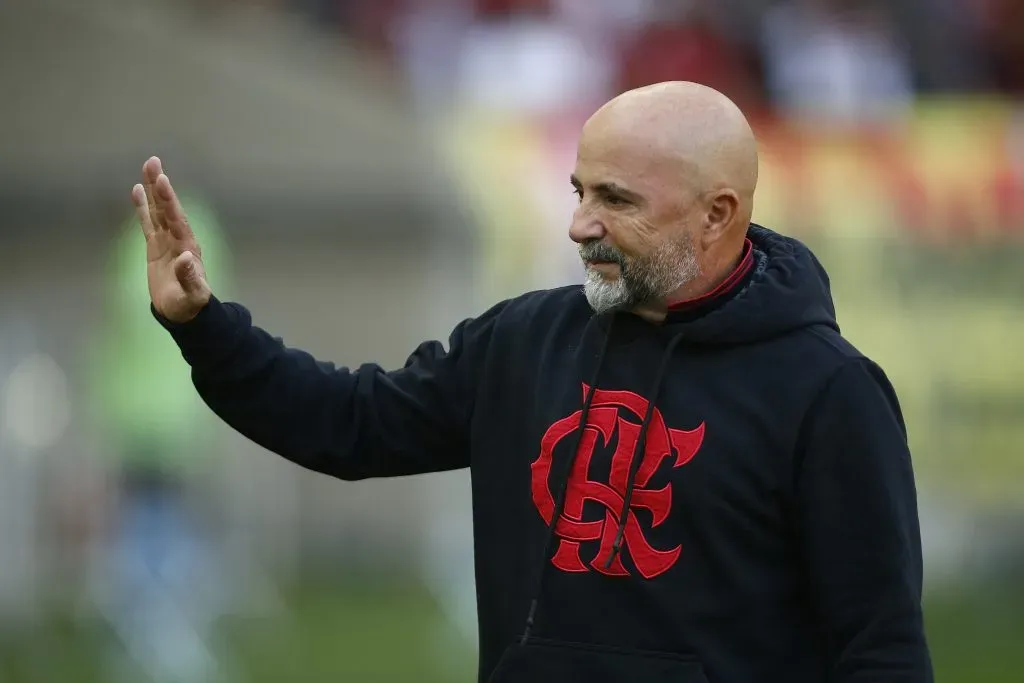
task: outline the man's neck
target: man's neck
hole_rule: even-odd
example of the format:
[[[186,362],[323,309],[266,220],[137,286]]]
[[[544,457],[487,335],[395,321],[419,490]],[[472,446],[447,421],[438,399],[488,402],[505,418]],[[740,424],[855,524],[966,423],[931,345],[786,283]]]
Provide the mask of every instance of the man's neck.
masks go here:
[[[666,298],[668,308],[674,308],[678,306],[684,306],[689,302],[698,301],[710,296],[714,296],[717,291],[728,285],[730,279],[736,278],[743,262],[748,257],[751,247],[749,240],[744,240],[734,249],[714,261],[712,266],[704,269],[701,275],[690,282],[685,284]]]
[[[735,290],[749,273],[754,264],[753,247],[749,240],[744,240],[739,252],[732,255],[707,276],[703,276],[685,285],[665,299],[652,301],[634,308],[632,312],[650,322],[657,324],[663,322],[670,310],[693,310],[726,296]]]

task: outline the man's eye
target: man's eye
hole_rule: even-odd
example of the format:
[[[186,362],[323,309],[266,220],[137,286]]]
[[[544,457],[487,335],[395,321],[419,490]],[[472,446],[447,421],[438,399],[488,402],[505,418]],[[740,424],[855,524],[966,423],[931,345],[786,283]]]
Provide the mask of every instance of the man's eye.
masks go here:
[[[576,196],[579,201],[582,201],[583,196],[583,192],[581,188],[575,187],[572,190],[572,194]]]
[[[627,203],[623,198],[617,196],[611,195],[606,198],[607,204],[611,206],[621,206]]]

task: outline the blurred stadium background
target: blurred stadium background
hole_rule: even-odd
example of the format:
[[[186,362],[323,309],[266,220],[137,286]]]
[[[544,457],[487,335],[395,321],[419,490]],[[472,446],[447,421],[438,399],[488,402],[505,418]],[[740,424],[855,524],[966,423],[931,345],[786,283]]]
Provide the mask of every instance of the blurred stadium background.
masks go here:
[[[756,124],[764,163],[755,219],[811,243],[830,271],[843,330],[887,369],[903,400],[919,478],[926,559],[928,629],[940,683],[1014,683],[1024,670],[1024,106],[1024,1],[1010,0],[33,0],[0,3],[0,464],[0,681],[6,683],[358,681],[470,682],[475,672],[475,625],[467,474],[347,484],[306,473],[247,443],[211,418],[195,398],[177,352],[147,318],[144,266],[127,196],[145,158],[158,153],[187,200],[207,251],[216,291],[250,306],[259,324],[328,360],[398,365],[421,339],[445,337],[456,321],[521,290],[578,282],[582,274],[565,232],[573,201],[568,182],[579,125],[597,105],[625,88],[667,79],[704,81],[737,99]]]

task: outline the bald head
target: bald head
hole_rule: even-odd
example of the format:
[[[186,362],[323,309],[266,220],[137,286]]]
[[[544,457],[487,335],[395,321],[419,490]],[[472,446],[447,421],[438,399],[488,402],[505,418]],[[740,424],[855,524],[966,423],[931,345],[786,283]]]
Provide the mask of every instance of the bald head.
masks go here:
[[[752,214],[758,175],[757,145],[749,123],[736,105],[716,90],[690,82],[667,82],[629,91],[604,104],[585,124],[580,137],[576,167],[571,180],[581,200],[569,232],[588,264],[588,281],[594,291],[614,292],[615,305],[633,305],[656,298],[669,300],[703,293],[726,276],[739,257]]]
[[[746,117],[732,101],[716,90],[696,83],[678,81],[660,83],[625,92],[605,104],[588,120],[583,129],[583,136],[602,146],[617,146],[621,152],[647,154],[669,165],[676,164],[682,180],[699,193],[728,188],[736,192],[743,205],[739,222],[745,230],[751,216],[758,175],[758,161],[756,140]]]

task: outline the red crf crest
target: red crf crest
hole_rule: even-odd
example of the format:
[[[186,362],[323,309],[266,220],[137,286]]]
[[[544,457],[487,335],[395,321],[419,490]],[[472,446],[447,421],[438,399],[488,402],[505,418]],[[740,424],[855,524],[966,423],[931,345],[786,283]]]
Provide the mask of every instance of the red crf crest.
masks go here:
[[[552,561],[555,566],[566,572],[587,572],[590,568],[610,576],[629,576],[618,554],[609,567],[605,566],[611,555],[626,490],[630,461],[638,441],[642,420],[648,408],[648,400],[634,393],[596,389],[576,459],[569,477],[564,508],[555,530],[560,540]],[[667,428],[660,410],[654,409],[649,427],[645,449],[637,473],[624,533],[623,547],[627,548],[638,572],[647,579],[658,576],[672,567],[680,556],[681,546],[666,550],[658,550],[650,545],[634,511],[637,507],[649,511],[653,517],[652,528],[665,521],[671,509],[672,496],[671,483],[659,489],[648,489],[647,485],[665,459],[674,458],[673,467],[683,466],[694,457],[703,441],[705,423],[690,431]],[[545,522],[550,525],[555,505],[549,482],[554,450],[559,443],[580,428],[581,410],[553,424],[542,437],[539,457],[531,464],[533,501]],[[590,480],[589,471],[599,434],[607,447],[617,435],[608,483]],[[603,519],[587,521],[583,520],[584,502],[597,501],[604,509]],[[587,565],[580,556],[583,541],[601,541],[597,553]],[[590,387],[583,384],[584,397]]]

